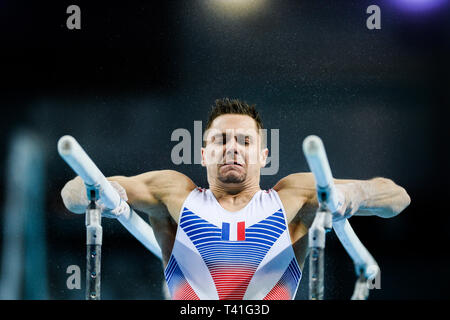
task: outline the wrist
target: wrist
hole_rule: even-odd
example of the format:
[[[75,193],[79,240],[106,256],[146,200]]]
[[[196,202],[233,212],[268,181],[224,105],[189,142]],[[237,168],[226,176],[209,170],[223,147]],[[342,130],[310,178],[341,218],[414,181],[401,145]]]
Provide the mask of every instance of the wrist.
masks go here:
[[[114,181],[110,181],[111,186],[113,187],[118,194],[120,198],[120,202],[118,206],[117,207],[112,209],[108,208],[106,208],[102,201],[102,193],[100,190],[100,197],[97,203],[101,208],[102,210],[102,215],[103,217],[112,218],[117,218],[120,216],[124,215],[128,215],[130,210],[130,207],[127,202],[128,198],[126,191],[118,182]]]
[[[121,199],[119,204],[116,208],[112,209],[102,209],[102,217],[111,218],[118,218],[121,216],[128,216],[130,212],[130,208],[127,202],[123,199]]]

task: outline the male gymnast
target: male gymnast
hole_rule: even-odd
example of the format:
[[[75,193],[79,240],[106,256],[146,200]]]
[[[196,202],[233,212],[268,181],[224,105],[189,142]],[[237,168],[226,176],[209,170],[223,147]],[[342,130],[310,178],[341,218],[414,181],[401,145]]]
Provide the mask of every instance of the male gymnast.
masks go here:
[[[201,151],[202,164],[206,169],[209,189],[199,188],[187,175],[171,170],[152,171],[130,177],[116,176],[108,178],[124,200],[134,209],[147,213],[156,238],[161,248],[165,277],[172,299],[294,299],[301,277],[301,271],[308,253],[308,230],[314,219],[318,204],[314,176],[310,173],[294,173],[283,178],[270,190],[260,190],[260,171],[265,165],[269,150],[263,147],[260,131],[263,127],[262,120],[255,107],[237,99],[217,99],[207,121],[204,146]],[[340,207],[333,217],[348,218],[354,215],[392,218],[409,206],[410,198],[405,190],[387,178],[377,177],[369,180],[334,180],[340,201]],[[65,207],[75,213],[84,213],[89,203],[84,184],[80,177],[76,177],[65,185],[61,192]],[[118,211],[103,212],[105,216],[114,217]]]

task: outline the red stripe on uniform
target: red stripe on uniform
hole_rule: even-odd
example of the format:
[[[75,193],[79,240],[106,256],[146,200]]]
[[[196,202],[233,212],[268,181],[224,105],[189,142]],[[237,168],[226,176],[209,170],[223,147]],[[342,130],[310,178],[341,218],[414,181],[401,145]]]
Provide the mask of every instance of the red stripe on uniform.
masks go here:
[[[243,222],[238,222],[237,225],[237,240],[240,241],[241,241],[245,240],[245,221]]]

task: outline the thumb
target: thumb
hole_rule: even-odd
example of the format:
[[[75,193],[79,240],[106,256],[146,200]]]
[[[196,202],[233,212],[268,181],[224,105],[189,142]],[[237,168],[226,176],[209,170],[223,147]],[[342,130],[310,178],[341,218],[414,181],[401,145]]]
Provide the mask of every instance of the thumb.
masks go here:
[[[128,201],[128,199],[126,191],[118,182],[114,181],[110,181],[111,186],[117,191],[121,199],[125,200],[123,201]]]

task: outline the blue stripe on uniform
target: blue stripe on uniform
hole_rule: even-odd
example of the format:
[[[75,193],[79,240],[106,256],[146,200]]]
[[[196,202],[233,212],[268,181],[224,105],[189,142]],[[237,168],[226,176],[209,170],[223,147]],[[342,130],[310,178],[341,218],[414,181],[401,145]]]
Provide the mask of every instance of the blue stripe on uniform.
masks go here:
[[[220,239],[228,241],[229,240],[229,236],[230,224],[225,222],[223,222],[222,225],[222,238]]]

